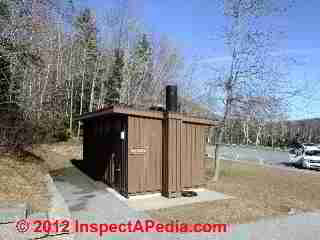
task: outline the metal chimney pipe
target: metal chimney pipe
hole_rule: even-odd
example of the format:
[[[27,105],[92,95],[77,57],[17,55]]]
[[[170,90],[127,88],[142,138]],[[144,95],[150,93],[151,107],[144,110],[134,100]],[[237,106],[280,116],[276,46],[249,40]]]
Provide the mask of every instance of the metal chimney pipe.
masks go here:
[[[178,102],[177,89],[177,85],[170,85],[166,86],[166,111],[169,112],[178,112]]]

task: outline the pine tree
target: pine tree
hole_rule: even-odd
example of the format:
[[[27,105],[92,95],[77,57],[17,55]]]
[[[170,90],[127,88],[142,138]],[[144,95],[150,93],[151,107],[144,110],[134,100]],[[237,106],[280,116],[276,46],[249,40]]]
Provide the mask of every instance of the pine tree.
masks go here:
[[[136,51],[137,55],[140,59],[140,61],[145,63],[149,63],[150,60],[152,55],[152,50],[146,34],[143,34],[141,39],[140,40],[137,45]]]
[[[146,34],[142,34],[142,36],[137,44],[135,51],[135,58],[134,56],[135,62],[134,71],[134,75],[133,73],[134,79],[131,80],[135,83],[135,90],[133,91],[138,91],[142,93],[140,94],[139,99],[139,103],[144,97],[148,97],[151,93],[150,90],[153,88],[151,87],[152,83],[152,50],[150,42],[149,42]]]
[[[123,72],[124,63],[124,59],[123,50],[118,48],[114,50],[114,57],[113,62],[111,68],[111,73],[110,73],[106,89],[107,90],[106,95],[105,103],[110,104],[120,103],[119,102],[120,94],[120,90],[123,79],[122,70]]]

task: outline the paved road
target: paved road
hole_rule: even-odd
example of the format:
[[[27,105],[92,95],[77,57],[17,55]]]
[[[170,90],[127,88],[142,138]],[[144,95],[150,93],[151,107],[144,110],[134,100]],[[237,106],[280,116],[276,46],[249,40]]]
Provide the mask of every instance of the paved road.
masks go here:
[[[221,146],[220,150],[221,158],[225,160],[233,160],[252,161],[267,164],[277,165],[281,165],[289,162],[289,156],[287,152],[281,151],[276,151],[265,149],[257,149],[252,147],[234,146]],[[208,153],[212,152],[214,148],[212,147],[208,147],[207,151]]]
[[[283,217],[272,219],[261,220],[255,223],[251,224],[247,224],[237,225],[231,228],[231,234],[222,235],[220,240],[318,240],[320,235],[320,213],[306,213],[304,214],[291,216],[287,217]]]

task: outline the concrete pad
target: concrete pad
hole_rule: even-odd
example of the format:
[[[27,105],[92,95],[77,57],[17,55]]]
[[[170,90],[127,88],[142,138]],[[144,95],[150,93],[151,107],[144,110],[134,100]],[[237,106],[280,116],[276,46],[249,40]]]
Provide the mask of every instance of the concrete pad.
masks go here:
[[[193,189],[193,191],[197,192],[198,196],[194,197],[187,197],[167,198],[159,194],[149,196],[147,195],[143,196],[131,197],[126,201],[129,207],[133,208],[139,211],[151,210],[155,210],[163,208],[168,208],[183,205],[204,202],[208,202],[218,200],[229,199],[233,197],[224,194],[209,190],[205,189]]]

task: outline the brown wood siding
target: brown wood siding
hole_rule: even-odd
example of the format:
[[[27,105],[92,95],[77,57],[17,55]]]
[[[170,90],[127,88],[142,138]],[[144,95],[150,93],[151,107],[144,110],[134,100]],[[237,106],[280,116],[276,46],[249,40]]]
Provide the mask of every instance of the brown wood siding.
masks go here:
[[[132,194],[157,191],[161,191],[162,181],[162,122],[161,120],[130,116],[128,118],[128,192]],[[137,152],[141,149],[146,152]]]
[[[164,195],[170,197],[172,193],[177,193],[185,189],[200,186],[203,182],[204,166],[205,132],[206,128],[202,125],[185,122],[181,119],[170,116],[164,121],[164,148],[163,171],[163,187],[162,191]]]
[[[169,188],[168,188],[170,192],[177,192],[181,191],[181,172],[183,165],[181,165],[181,120],[177,119],[170,119],[168,123],[169,124],[168,133],[169,134],[168,141],[168,157],[167,161],[168,167],[169,184]]]
[[[183,142],[182,149],[182,179],[181,177],[182,182],[181,184],[182,188],[189,188],[196,187],[202,184],[204,179],[203,178],[204,174],[205,140],[205,127],[199,125],[188,123],[183,123],[182,130],[182,144]]]
[[[126,196],[132,194],[161,191],[165,195],[170,197],[184,189],[196,187],[202,184],[204,179],[205,138],[207,126],[201,122],[197,123],[190,121],[180,114],[172,113],[164,113],[164,119],[146,116],[129,115],[123,114],[101,116],[86,120],[83,127],[84,135],[84,145],[83,156],[86,167],[91,172],[93,177],[98,180],[104,180]],[[126,140],[120,140],[120,132],[125,130],[126,136]],[[121,166],[116,168],[119,164],[119,160],[121,160]],[[115,169],[121,169],[115,173]]]

